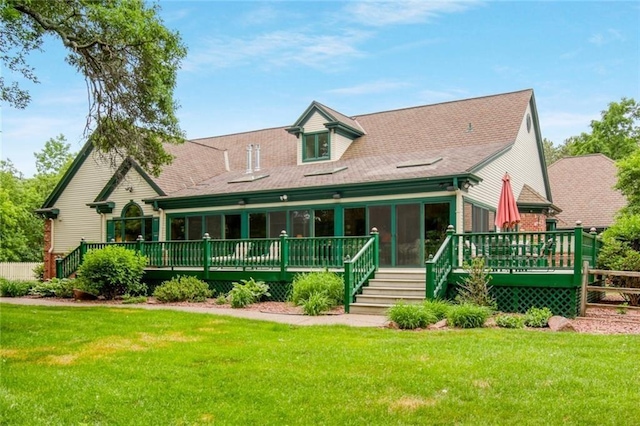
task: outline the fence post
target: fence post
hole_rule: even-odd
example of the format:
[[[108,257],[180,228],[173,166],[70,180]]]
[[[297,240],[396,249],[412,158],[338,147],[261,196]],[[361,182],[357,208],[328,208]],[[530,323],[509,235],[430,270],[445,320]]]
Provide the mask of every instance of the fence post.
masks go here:
[[[597,234],[596,229],[597,228],[594,227],[590,228],[590,235],[592,238],[592,245],[591,249],[592,253],[591,252],[592,258],[592,264],[591,266],[595,267],[598,254],[597,245],[598,241],[597,240]]]
[[[84,256],[85,255],[87,251],[86,246],[86,242],[84,237],[82,237],[80,242],[80,246],[79,261],[78,266],[82,263]]]
[[[453,244],[455,243],[454,238],[455,229],[454,229],[453,225],[448,225],[446,232],[446,237],[451,237],[450,250],[447,254],[449,257],[452,268],[456,265],[457,262],[455,261],[457,257],[457,253],[455,253],[454,247],[457,247],[457,244]]]
[[[433,254],[430,254],[428,259],[426,263],[426,283],[425,296],[428,301],[434,299],[435,287],[435,276],[433,258]]]
[[[581,221],[577,221],[576,226],[574,230],[574,284],[578,287],[581,283],[582,278],[581,278],[583,255],[583,227]]]
[[[353,264],[352,264],[349,256],[347,254],[344,264],[344,281],[345,285],[344,290],[344,305],[345,313],[349,313],[352,295],[353,282],[352,281],[352,268]]]
[[[66,278],[61,275],[63,275],[62,266],[62,258],[59,256],[57,256],[55,260],[56,270],[56,278],[63,279],[61,278]]]
[[[588,261],[584,261],[582,272],[582,286],[581,293],[580,316],[585,316],[586,310],[587,298],[588,294],[587,287],[589,283],[589,265]]]
[[[289,251],[287,235],[286,231],[282,230],[280,234],[280,277],[281,281],[286,281],[286,275],[288,264],[288,255]]]
[[[140,254],[138,255],[143,255],[143,244],[144,239],[142,235],[138,235],[137,239],[136,240],[136,253]]]
[[[374,239],[374,257],[375,271],[378,271],[379,267],[379,233],[377,228],[373,227],[371,230],[370,235],[375,238]]]
[[[210,235],[206,232],[203,236],[203,257],[204,277],[203,275],[204,280],[208,280],[210,271],[211,255]]]

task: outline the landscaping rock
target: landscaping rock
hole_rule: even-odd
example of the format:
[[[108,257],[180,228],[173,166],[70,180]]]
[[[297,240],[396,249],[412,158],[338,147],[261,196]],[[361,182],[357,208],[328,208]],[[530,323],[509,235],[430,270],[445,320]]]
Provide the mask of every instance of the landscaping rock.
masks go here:
[[[487,319],[484,324],[484,327],[493,328],[497,327],[497,324],[494,317],[491,317]]]
[[[549,319],[548,324],[549,328],[553,331],[563,331],[574,332],[576,331],[571,322],[571,321],[564,317],[560,316],[553,316]]]
[[[79,289],[73,289],[73,296],[75,300],[96,300],[97,296]]]
[[[439,329],[446,328],[447,326],[447,319],[444,319],[428,326],[429,329]]]

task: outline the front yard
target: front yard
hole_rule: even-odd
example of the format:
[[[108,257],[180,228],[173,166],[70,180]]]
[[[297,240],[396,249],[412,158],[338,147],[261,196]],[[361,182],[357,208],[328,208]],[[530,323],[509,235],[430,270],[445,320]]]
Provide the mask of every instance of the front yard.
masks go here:
[[[640,401],[637,384],[640,380],[640,335],[611,336],[486,329],[421,333],[382,329],[358,329],[339,326],[302,327],[190,313],[103,307],[75,308],[1,305],[1,357],[0,424],[427,424],[627,424],[635,418]]]

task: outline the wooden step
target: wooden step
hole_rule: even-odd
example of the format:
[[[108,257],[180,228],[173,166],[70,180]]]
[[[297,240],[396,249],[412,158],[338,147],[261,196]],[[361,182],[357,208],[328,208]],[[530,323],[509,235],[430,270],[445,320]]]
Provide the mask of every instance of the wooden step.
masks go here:
[[[380,278],[376,277],[376,278],[369,280],[369,287],[385,287],[389,288],[394,287],[408,288],[425,289],[425,280],[407,279],[402,279]]]
[[[380,269],[376,272],[375,277],[376,279],[405,280],[420,280],[424,281],[426,278],[426,269],[417,268],[415,269]]]
[[[424,283],[421,287],[407,287],[393,286],[389,287],[377,286],[373,286],[363,287],[362,295],[382,295],[395,296],[400,297],[405,296],[424,297],[425,293]]]
[[[420,296],[404,296],[382,295],[372,295],[360,294],[356,296],[356,303],[374,304],[391,306],[401,302],[408,304],[418,304],[424,302],[424,295]]]
[[[378,315],[382,316],[386,316],[388,310],[390,306],[385,305],[362,303],[354,303],[350,305],[350,314]]]

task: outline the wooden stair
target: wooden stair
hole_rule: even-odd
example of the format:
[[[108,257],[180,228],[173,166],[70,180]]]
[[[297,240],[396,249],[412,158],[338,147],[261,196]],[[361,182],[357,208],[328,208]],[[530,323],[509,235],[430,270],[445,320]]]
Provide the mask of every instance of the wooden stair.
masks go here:
[[[376,277],[369,281],[369,285],[363,288],[362,294],[357,295],[355,303],[352,303],[350,307],[350,313],[355,314],[382,315],[386,315],[386,311],[395,304],[401,301],[408,304],[417,303],[421,303],[425,298],[425,276],[426,272],[422,269],[389,269],[381,269],[376,273]]]

